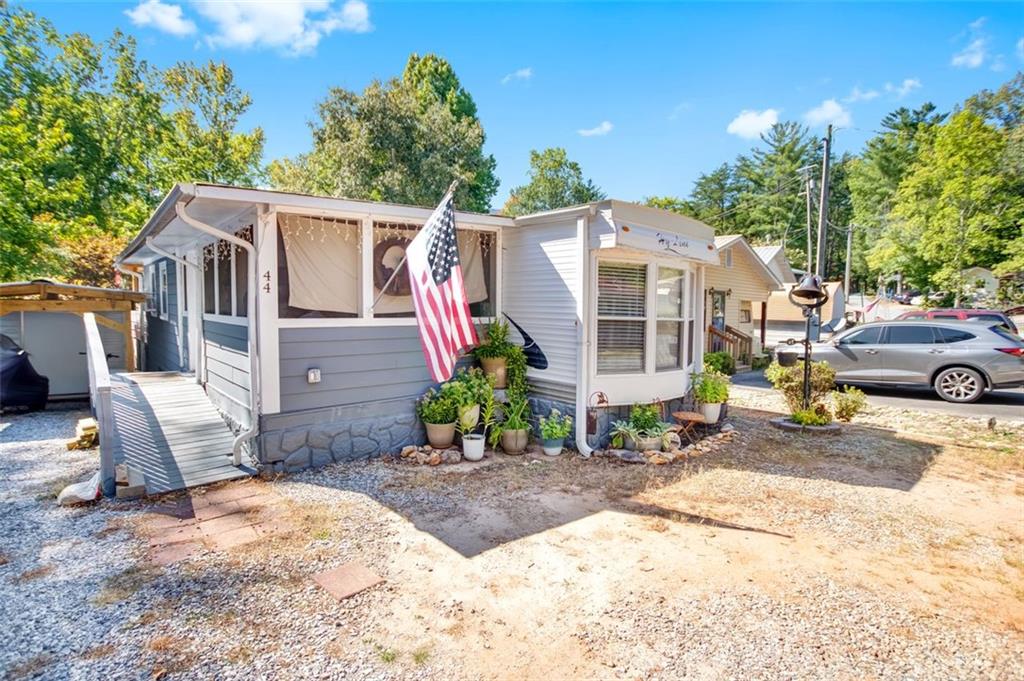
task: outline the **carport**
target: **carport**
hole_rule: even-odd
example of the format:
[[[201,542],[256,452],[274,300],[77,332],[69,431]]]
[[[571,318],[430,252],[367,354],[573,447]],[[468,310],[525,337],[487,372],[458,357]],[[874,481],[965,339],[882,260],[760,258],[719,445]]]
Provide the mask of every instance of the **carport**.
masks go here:
[[[36,371],[50,379],[50,398],[88,395],[89,389],[85,334],[82,319],[84,313],[94,313],[110,369],[132,372],[136,370],[136,350],[133,329],[132,311],[136,303],[144,303],[147,294],[132,291],[66,284],[45,280],[0,284],[0,330],[28,352]]]

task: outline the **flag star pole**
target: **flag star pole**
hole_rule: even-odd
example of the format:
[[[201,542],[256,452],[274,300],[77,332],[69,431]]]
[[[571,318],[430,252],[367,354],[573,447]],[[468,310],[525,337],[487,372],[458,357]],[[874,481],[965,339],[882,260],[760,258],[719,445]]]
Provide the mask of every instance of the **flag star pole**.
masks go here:
[[[369,309],[372,312],[385,294],[386,291],[404,265],[407,259],[407,255],[403,253],[403,257],[383,286]],[[449,195],[453,195],[461,181],[461,178],[455,178],[442,198],[442,204],[445,198]]]

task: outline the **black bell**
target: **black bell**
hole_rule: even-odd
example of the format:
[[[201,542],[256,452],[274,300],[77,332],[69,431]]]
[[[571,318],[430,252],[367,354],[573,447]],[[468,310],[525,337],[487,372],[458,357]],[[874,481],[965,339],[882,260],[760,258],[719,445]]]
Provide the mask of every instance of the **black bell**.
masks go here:
[[[819,276],[812,274],[807,274],[802,279],[797,286],[790,293],[790,297],[796,300],[797,304],[813,306],[829,296],[822,286],[822,280]]]

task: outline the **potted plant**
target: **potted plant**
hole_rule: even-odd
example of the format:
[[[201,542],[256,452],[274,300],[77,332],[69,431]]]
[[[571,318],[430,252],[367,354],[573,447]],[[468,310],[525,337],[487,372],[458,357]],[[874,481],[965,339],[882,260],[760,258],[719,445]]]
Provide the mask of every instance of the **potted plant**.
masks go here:
[[[710,424],[715,423],[720,419],[721,405],[727,401],[729,388],[729,377],[715,370],[707,370],[702,373],[693,375],[693,394],[696,401],[700,404],[705,421]]]
[[[421,399],[417,405],[417,413],[425,425],[429,444],[436,449],[443,449],[451,446],[454,439],[458,411],[456,403],[447,395],[431,387]]]
[[[543,443],[543,451],[546,455],[555,456],[560,454],[564,446],[565,439],[571,431],[572,425],[572,418],[568,415],[562,415],[559,410],[553,409],[548,417],[540,417],[540,430]]]
[[[631,422],[626,420],[619,420],[612,423],[611,440],[612,446],[619,449],[624,448],[628,450],[634,450],[639,435],[637,429],[633,427]]]
[[[660,411],[656,404],[634,404],[630,412],[630,425],[635,431],[635,444],[638,451],[661,450]]]
[[[509,333],[509,325],[498,320],[494,320],[487,326],[486,335],[486,340],[473,350],[473,354],[480,362],[485,374],[493,379],[494,388],[505,389],[507,382],[507,357],[512,346],[508,339]]]
[[[448,396],[455,404],[461,432],[471,432],[479,422],[481,404],[485,403],[489,396],[493,398],[493,387],[486,375],[479,368],[459,369],[455,377],[441,386],[441,393]]]
[[[462,438],[463,457],[469,461],[479,461],[483,459],[488,428],[494,425],[495,405],[493,393],[489,393],[481,406],[479,424],[483,426],[481,434],[464,430],[461,420],[458,425]]]
[[[504,453],[511,455],[520,455],[526,448],[531,428],[529,421],[530,412],[528,402],[524,396],[513,396],[503,408],[503,420],[498,424],[494,426],[491,432],[491,443],[493,448],[499,441]]]

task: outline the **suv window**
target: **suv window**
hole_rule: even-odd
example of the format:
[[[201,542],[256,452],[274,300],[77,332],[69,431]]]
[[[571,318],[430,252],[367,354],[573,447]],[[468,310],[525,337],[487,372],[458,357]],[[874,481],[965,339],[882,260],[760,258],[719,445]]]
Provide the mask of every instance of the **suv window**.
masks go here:
[[[937,343],[934,332],[934,327],[919,325],[896,325],[888,327],[888,334],[885,342],[888,344],[932,344]]]
[[[949,343],[955,343],[970,340],[977,337],[973,334],[962,330],[943,327],[937,327],[936,331],[942,342]]]
[[[995,325],[989,328],[993,332],[1005,339],[1019,345],[1024,345],[1024,341],[1021,337],[1007,329],[1001,325]]]
[[[876,326],[853,332],[840,340],[840,344],[845,345],[865,345],[878,344],[882,326],[881,328]]]
[[[997,322],[1001,324],[1005,324],[1005,319],[1002,315],[992,314],[979,314],[975,315],[967,315],[970,317],[977,320],[984,321],[992,321]]]

